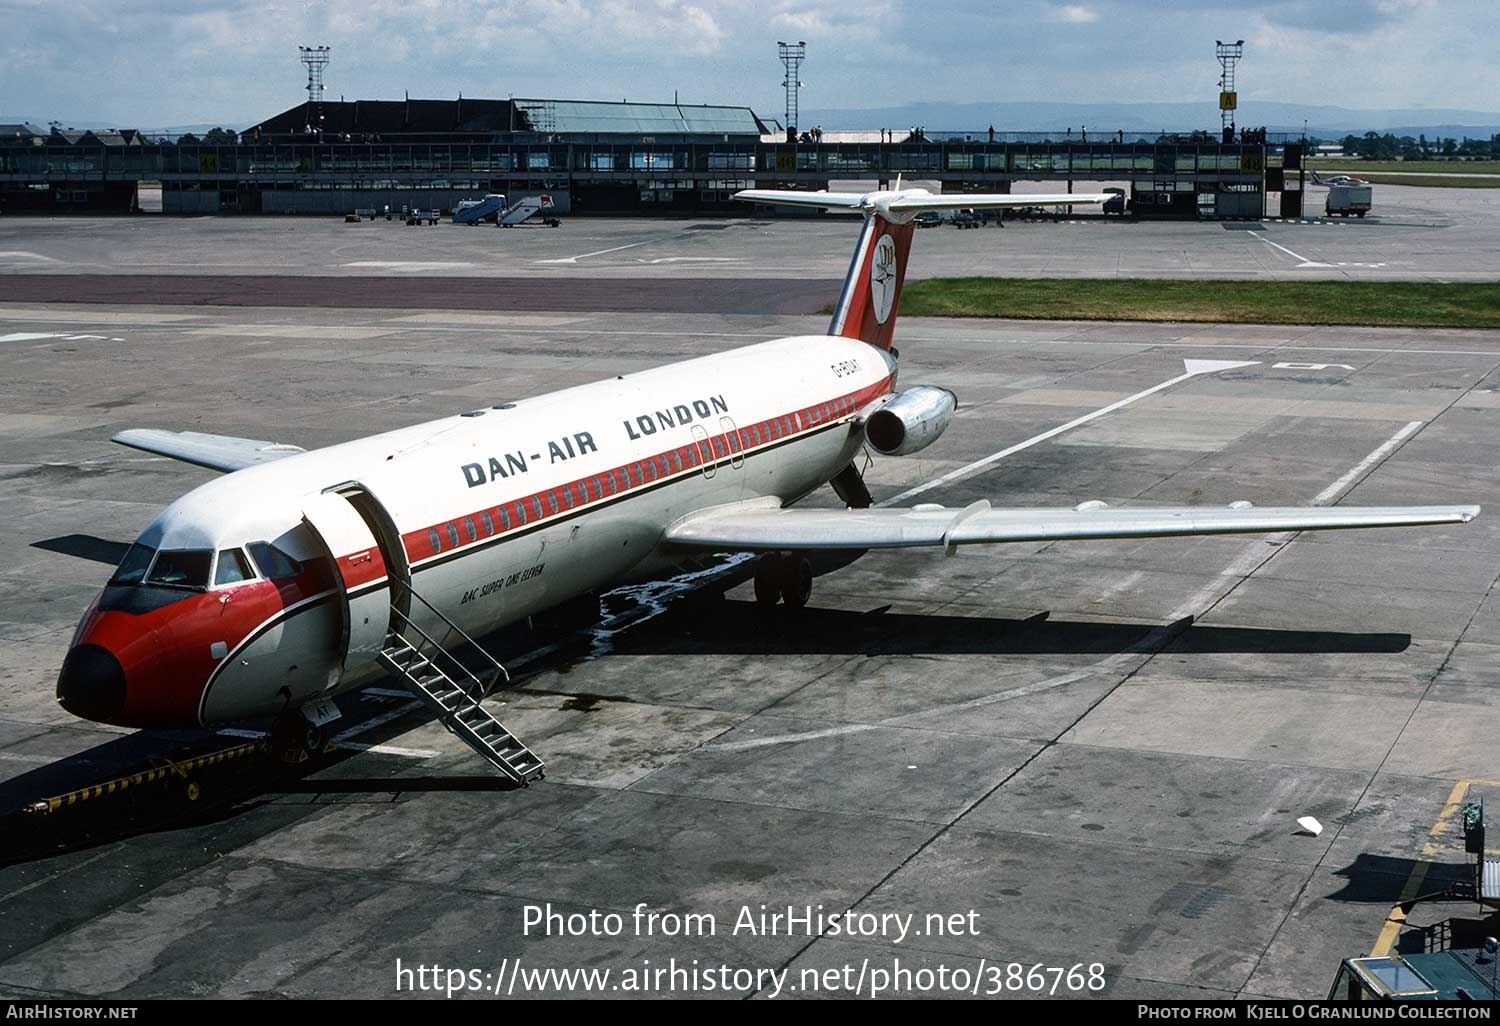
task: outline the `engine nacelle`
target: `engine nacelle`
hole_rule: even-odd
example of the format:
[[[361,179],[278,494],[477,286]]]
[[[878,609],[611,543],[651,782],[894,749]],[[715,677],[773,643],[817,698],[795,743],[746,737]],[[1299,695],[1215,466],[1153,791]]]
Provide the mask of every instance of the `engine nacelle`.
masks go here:
[[[882,455],[896,456],[918,452],[938,439],[950,422],[957,408],[957,398],[953,392],[939,387],[922,385],[903,390],[868,418],[865,427],[866,438],[871,446]]]

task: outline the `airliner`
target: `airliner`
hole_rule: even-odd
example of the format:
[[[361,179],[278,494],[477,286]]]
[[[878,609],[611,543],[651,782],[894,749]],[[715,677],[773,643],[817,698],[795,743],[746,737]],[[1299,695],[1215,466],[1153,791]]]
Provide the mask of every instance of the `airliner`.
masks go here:
[[[1317,170],[1312,170],[1311,177],[1313,184],[1330,187],[1343,186],[1358,186],[1371,184],[1369,182],[1347,175],[1339,174],[1330,176],[1326,178],[1320,176]]]
[[[448,727],[473,745],[492,727],[479,704],[486,693],[435,666],[439,651],[548,610],[591,601],[614,585],[680,574],[684,561],[710,554],[755,553],[754,597],[761,604],[802,608],[813,586],[809,552],[927,546],[947,552],[969,544],[1455,524],[1473,519],[1477,505],[1258,509],[1240,501],[1220,507],[1111,508],[1097,501],[1066,508],[875,506],[856,466],[863,449],[896,458],[934,445],[953,418],[959,399],[940,384],[899,385],[894,331],[917,214],[928,210],[1101,203],[1108,195],[939,195],[899,188],[862,193],[745,190],[736,198],[759,204],[812,207],[864,215],[849,268],[827,332],[777,339],[532,398],[508,398],[454,416],[310,451],[284,443],[151,428],[122,431],[118,443],[224,473],[175,500],[143,530],[82,618],[60,671],[56,694],[64,709],[85,719],[138,728],[214,727],[254,721],[313,727],[338,716],[336,697],[392,673],[428,693]],[[797,508],[796,502],[830,484],[845,508]],[[526,779],[538,763],[519,763]]]

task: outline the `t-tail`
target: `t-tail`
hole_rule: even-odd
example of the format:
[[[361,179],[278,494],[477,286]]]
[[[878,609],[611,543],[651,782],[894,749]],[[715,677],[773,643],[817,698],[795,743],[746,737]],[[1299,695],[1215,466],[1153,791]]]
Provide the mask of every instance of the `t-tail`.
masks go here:
[[[865,218],[829,329],[829,334],[859,339],[885,350],[891,349],[917,214],[925,210],[988,209],[1102,203],[1113,197],[1107,194],[962,194],[934,195],[924,189],[900,189],[856,193],[780,190],[746,190],[736,193],[735,199],[778,206],[793,206],[862,212]]]

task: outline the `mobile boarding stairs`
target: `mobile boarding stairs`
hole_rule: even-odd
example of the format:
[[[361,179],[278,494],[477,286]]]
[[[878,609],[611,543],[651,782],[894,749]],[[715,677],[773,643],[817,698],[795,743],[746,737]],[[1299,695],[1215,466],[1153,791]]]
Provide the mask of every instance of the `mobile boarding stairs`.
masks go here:
[[[393,601],[391,624],[380,658],[381,665],[400,680],[437,714],[440,724],[503,775],[521,787],[543,776],[544,762],[483,706],[483,699],[497,687],[510,681],[506,669],[446,615],[407,585],[400,585],[406,593],[432,613],[446,630],[440,630],[441,640],[426,631]],[[466,647],[482,657],[477,673],[455,654],[455,649]],[[448,648],[443,641],[458,638],[455,648]]]

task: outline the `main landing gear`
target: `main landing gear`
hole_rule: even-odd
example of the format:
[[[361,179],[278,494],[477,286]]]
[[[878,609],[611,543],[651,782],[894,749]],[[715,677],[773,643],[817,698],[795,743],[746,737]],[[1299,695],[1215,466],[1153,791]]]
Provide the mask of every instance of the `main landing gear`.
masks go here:
[[[326,726],[313,723],[298,709],[280,714],[273,720],[270,730],[270,746],[274,759],[287,764],[298,764],[321,755],[329,744],[330,736]]]
[[[768,608],[774,606],[779,599],[792,609],[804,608],[810,597],[813,580],[811,562],[805,555],[798,553],[768,553],[757,560],[754,579],[754,593],[758,605]]]

